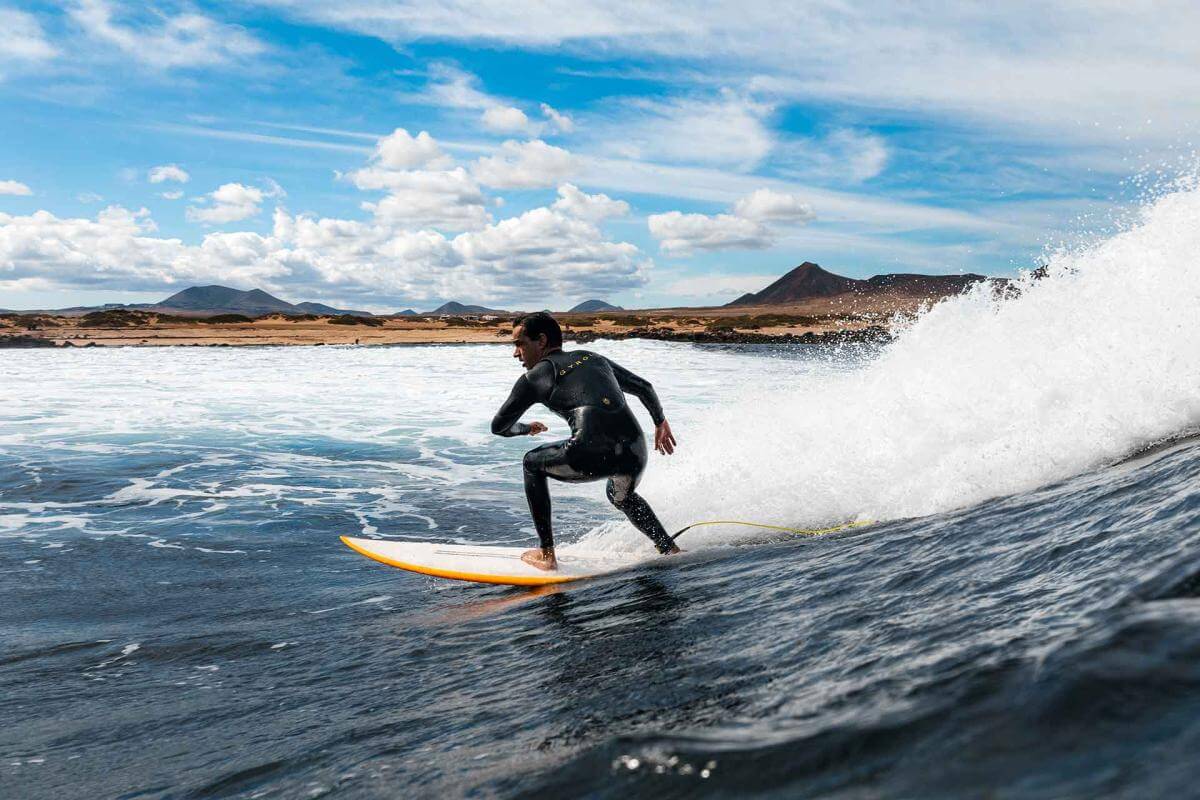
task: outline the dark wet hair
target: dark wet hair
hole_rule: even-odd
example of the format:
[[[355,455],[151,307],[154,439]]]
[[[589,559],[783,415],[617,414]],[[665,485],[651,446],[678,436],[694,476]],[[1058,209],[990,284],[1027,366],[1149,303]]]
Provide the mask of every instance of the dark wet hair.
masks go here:
[[[559,324],[549,312],[541,311],[521,316],[512,322],[514,328],[523,327],[524,335],[531,340],[536,341],[541,334],[546,334],[548,347],[562,347],[562,332]]]

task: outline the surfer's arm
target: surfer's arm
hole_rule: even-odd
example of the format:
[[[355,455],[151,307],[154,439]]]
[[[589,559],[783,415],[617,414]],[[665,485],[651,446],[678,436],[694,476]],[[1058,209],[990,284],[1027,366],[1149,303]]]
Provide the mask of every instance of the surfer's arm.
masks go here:
[[[610,360],[609,362],[619,386],[623,392],[636,396],[642,403],[649,413],[656,427],[660,425],[666,420],[662,407],[655,391],[651,383]]]
[[[493,434],[507,437],[527,435],[534,431],[531,425],[518,422],[521,417],[538,399],[538,394],[527,372],[517,380],[508,398],[492,420],[491,429]],[[545,426],[540,426],[540,430],[545,430]]]

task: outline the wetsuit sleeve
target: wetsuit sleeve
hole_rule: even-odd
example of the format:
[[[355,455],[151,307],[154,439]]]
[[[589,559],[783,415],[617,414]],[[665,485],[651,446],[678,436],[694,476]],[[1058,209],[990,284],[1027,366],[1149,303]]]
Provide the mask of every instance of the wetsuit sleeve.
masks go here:
[[[627,370],[614,362],[608,361],[620,387],[623,392],[636,396],[646,408],[656,426],[666,420],[658,397],[650,382]]]
[[[531,429],[528,424],[517,422],[520,418],[537,400],[537,394],[527,375],[522,375],[516,382],[508,398],[492,420],[491,429],[493,434],[508,437],[523,435],[527,435]]]

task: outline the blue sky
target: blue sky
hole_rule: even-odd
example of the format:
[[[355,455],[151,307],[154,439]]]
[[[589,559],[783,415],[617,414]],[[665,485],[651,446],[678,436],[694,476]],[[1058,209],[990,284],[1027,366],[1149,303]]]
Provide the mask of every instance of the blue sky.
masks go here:
[[[0,307],[22,308],[155,300],[193,284],[217,283],[382,312],[457,300],[509,308],[564,307],[593,296],[631,307],[722,303],[761,287],[805,259],[854,278],[890,271],[1012,273],[1036,265],[1043,250],[1106,230],[1138,199],[1135,175],[1190,166],[1200,62],[1193,40],[1200,14],[1185,4],[1162,4],[1155,10],[1069,3],[952,4],[835,4],[566,2],[465,4],[345,2],[132,3],[86,1],[0,5]]]

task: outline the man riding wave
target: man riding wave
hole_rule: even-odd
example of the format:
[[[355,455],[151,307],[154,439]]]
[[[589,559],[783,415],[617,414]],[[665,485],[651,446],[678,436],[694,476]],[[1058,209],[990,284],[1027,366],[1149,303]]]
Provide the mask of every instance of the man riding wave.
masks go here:
[[[625,392],[636,396],[647,409],[655,425],[655,449],[662,453],[673,454],[676,442],[651,384],[606,358],[587,351],[563,351],[561,327],[549,313],[538,312],[516,319],[513,329],[514,356],[527,368],[492,421],[492,433],[503,436],[536,435],[548,429],[541,421],[525,424],[517,421],[534,403],[541,403],[566,420],[571,428],[571,438],[534,448],[523,457],[525,491],[541,547],[525,552],[521,559],[543,570],[556,569],[548,478],[569,482],[586,482],[607,478],[607,498],[664,554],[680,552],[646,501],[635,491],[648,459],[643,433],[625,399]]]

